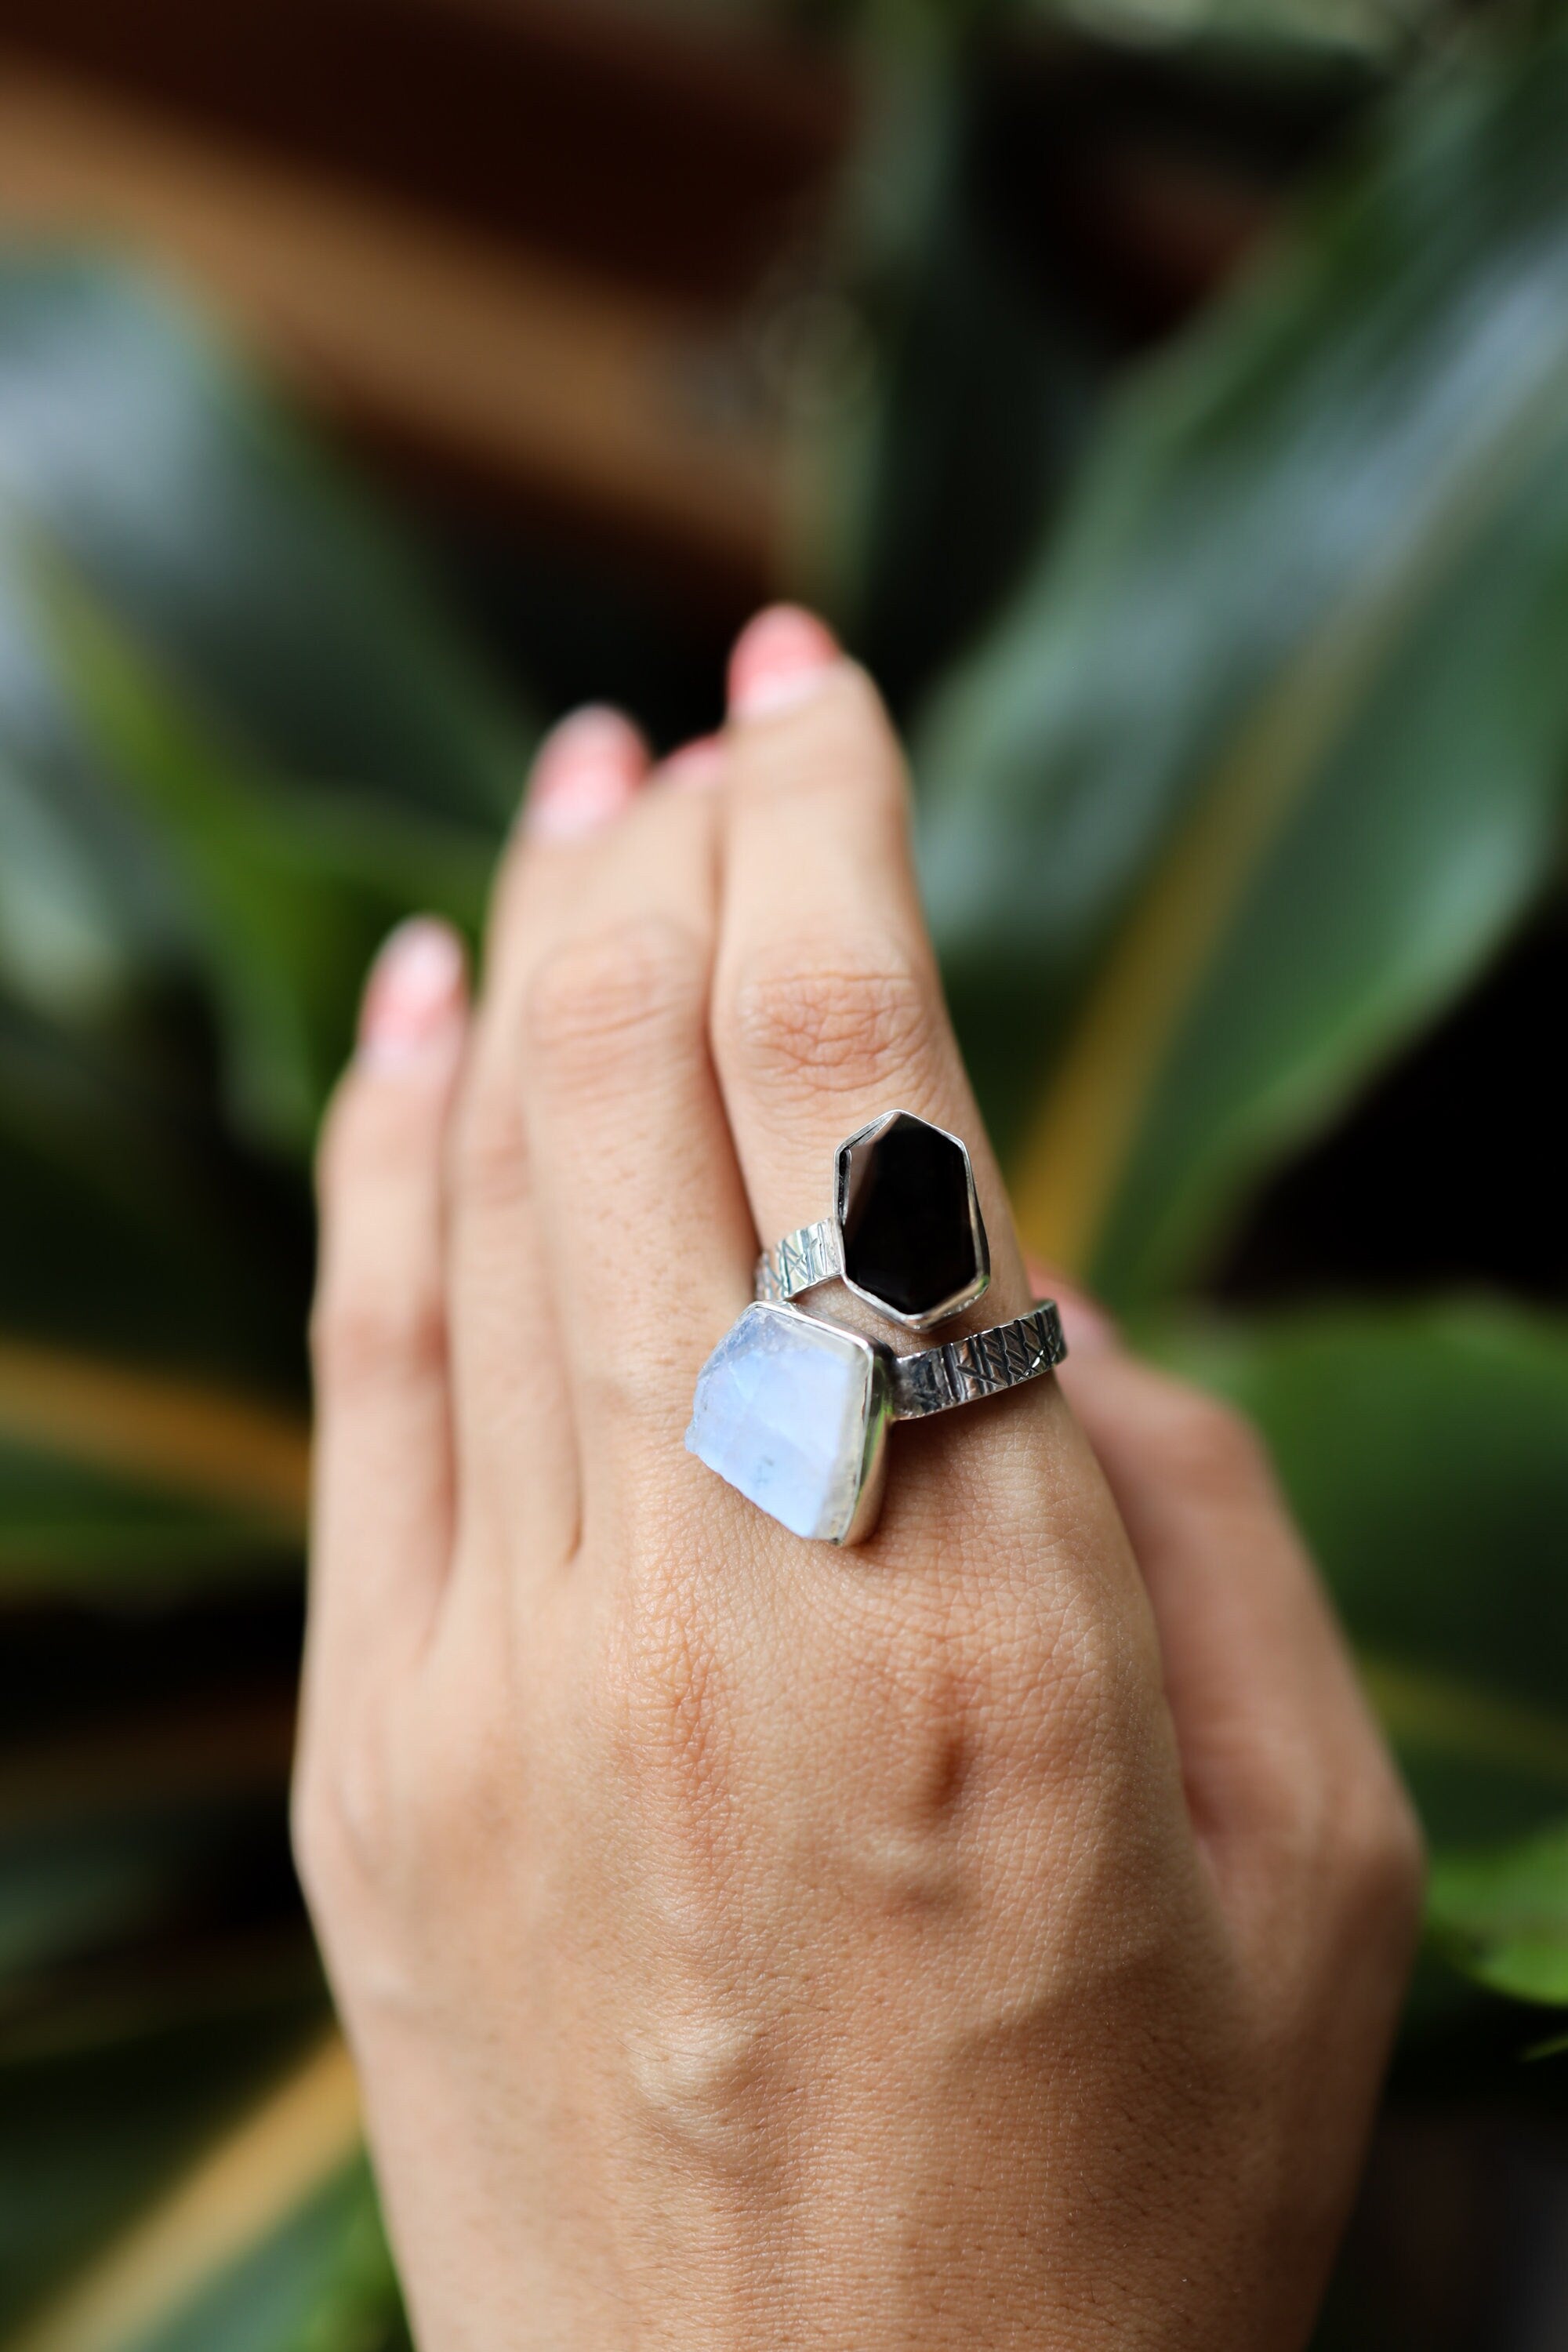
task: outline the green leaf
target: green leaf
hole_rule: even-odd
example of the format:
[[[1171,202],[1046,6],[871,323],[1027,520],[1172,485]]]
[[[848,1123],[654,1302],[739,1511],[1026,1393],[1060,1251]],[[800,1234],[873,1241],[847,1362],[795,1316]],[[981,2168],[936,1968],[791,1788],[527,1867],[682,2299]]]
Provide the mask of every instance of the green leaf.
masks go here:
[[[1053,1082],[1017,1160],[1020,1216],[1033,1244],[1124,1303],[1162,1291],[1194,1267],[1263,1171],[1316,1130],[1473,975],[1542,885],[1560,837],[1568,730],[1568,40],[1562,36],[1506,59],[1477,55],[1423,80],[1393,109],[1361,167],[1180,350],[1148,371],[1119,408],[1088,468],[1068,520],[1000,625],[945,693],[921,738],[927,881],[958,1011],[1004,1136],[1050,1064]]]
[[[1523,2000],[1568,2005],[1568,1822],[1498,1851],[1440,1855],[1432,1872],[1428,1915],[1452,1957],[1482,1983]]]
[[[85,724],[121,789],[161,843],[194,954],[205,971],[225,1034],[235,1117],[263,1137],[303,1150],[313,1136],[327,1093],[348,1052],[360,980],[376,945],[397,917],[418,905],[477,929],[493,850],[486,837],[410,814],[278,788],[179,702],[114,621],[57,563],[34,567],[37,602]]]
[[[183,1576],[254,1575],[258,1565],[294,1568],[303,1538],[309,1474],[309,1436],[305,1423],[257,1400],[156,1375],[144,1369],[10,1343],[0,1336],[0,1592],[101,1589],[133,1573],[143,1594]]]
[[[302,1386],[302,1336],[309,1280],[309,1205],[303,1183],[247,1166],[215,1122],[210,1066],[187,1050],[189,1014],[166,1045],[144,1025],[83,1031],[43,1019],[0,997],[0,1215],[27,1246],[0,1251],[0,1334],[23,1333],[76,1350],[182,1365],[296,1394]]]
[[[126,1672],[128,1647],[106,1621],[100,1700],[92,1703],[93,1658],[82,1633],[68,1652],[69,1692],[39,1701],[38,1680],[49,1677],[48,1650],[34,1650],[32,1724],[10,1717],[11,1736],[0,1769],[0,2065],[115,2050],[204,2016],[257,2021],[283,2002],[321,1997],[319,1969],[294,1897],[287,1852],[286,1785],[294,1729],[293,1695],[285,1680],[270,1690],[253,1683],[222,1693],[204,1688],[176,1658],[182,1630],[175,1612],[162,1610],[161,1689]]]
[[[0,2335],[4,2352],[342,2352],[390,2341],[396,2327],[396,2295],[359,2149],[357,2100],[347,2056],[334,2035],[255,2086],[256,2057],[237,2064],[232,2029],[225,2036],[186,2036],[205,2062],[159,2094],[144,2078],[148,2064],[170,2063],[166,2042],[127,2056],[118,2070],[103,2067],[89,2086],[100,2103],[110,2092],[102,2158],[80,2203],[123,2211],[126,2158],[142,2158],[141,2199],[115,2239]],[[21,2170],[22,2147],[0,2127],[0,2177],[14,2172],[15,2211],[36,2208],[35,2227],[49,2231],[58,2214]],[[48,2159],[59,2131],[45,2123],[43,2186],[57,2196],[64,2184]],[[26,2115],[30,2086],[18,2074],[9,2086]],[[191,2123],[205,2116],[201,2139],[191,2147]],[[142,2095],[133,2106],[125,2095],[141,2080]],[[65,2071],[43,2069],[39,2087]],[[184,2139],[184,2161],[168,2172]]]
[[[0,258],[0,538],[23,526],[62,556],[110,611],[132,616],[151,655],[186,697],[217,713],[279,774],[310,777],[494,830],[514,807],[531,734],[462,647],[392,527],[236,364],[212,331],[163,289],[122,269],[23,253]]]
[[[1433,0],[1020,0],[1024,9],[1050,24],[1089,27],[1103,41],[1204,46],[1205,51],[1245,55],[1251,61],[1300,70],[1303,61],[1334,56],[1384,60],[1408,49],[1418,28],[1439,13]]]
[[[223,1035],[232,1110],[242,1128],[269,1146],[302,1151],[349,1040],[358,982],[377,939],[403,914],[423,905],[476,922],[500,822],[513,804],[531,737],[462,656],[393,536],[175,305],[130,278],[79,265],[0,262],[0,981],[56,1024],[112,1030],[134,1066],[146,1058],[148,997],[194,984],[212,1001]]]
[[[1247,1324],[1192,1321],[1159,1325],[1153,1341],[1163,1360],[1241,1406],[1259,1425],[1355,1644],[1435,1844],[1441,1848],[1516,1834],[1560,1816],[1568,1799],[1568,1717],[1562,1663],[1568,1648],[1568,1331],[1563,1321],[1484,1303],[1458,1302],[1380,1310],[1348,1307]]]
[[[242,2114],[90,2269],[4,2345],[5,2352],[174,2352],[176,2345],[279,2352],[292,2342],[345,2260],[357,2271],[362,2259],[348,2242],[342,2190],[357,2164],[358,2100],[347,2055],[334,2035]],[[267,2323],[261,2333],[247,2332],[260,2313]]]
[[[185,2309],[135,2341],[135,2352],[382,2352],[383,2347],[406,2347],[397,2286],[367,2164],[353,2158],[250,2246]]]
[[[21,1596],[104,1595],[115,1588],[142,1597],[187,1582],[208,1591],[219,1583],[250,1581],[259,1575],[297,1574],[299,1551],[296,1531],[275,1516],[191,1503],[137,1480],[112,1478],[58,1458],[22,1451],[0,1439],[0,1595],[10,1603]]]

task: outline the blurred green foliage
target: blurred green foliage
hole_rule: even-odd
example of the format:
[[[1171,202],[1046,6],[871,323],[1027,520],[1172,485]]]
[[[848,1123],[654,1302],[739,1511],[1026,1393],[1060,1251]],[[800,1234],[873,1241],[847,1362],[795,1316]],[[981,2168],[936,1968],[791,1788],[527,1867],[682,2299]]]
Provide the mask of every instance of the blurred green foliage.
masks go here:
[[[1428,39],[1367,8],[1327,29],[1399,60],[1260,260],[1163,354],[1112,372],[1055,299],[1041,306],[963,205],[961,54],[931,50],[958,99],[898,56],[874,134],[901,222],[860,222],[876,266],[874,387],[818,427],[826,458],[856,467],[836,559],[850,632],[930,646],[910,670],[926,879],[954,1001],[1035,1244],[1100,1286],[1159,1353],[1254,1413],[1333,1588],[1434,1840],[1433,1952],[1483,1986],[1542,2007],[1516,2044],[1548,2039],[1568,1994],[1568,1323],[1544,1300],[1342,1298],[1246,1311],[1204,1292],[1269,1182],[1436,1024],[1559,884],[1568,730],[1568,46],[1548,27]],[[535,730],[438,610],[396,530],[165,294],[87,264],[15,253],[0,261],[0,1556],[5,1738],[0,1749],[0,2352],[384,2352],[405,2339],[324,1997],[289,1874],[282,1826],[304,1495],[310,1140],[374,942],[407,908],[437,905],[470,928]],[[1426,1977],[1409,2042],[1440,2064],[1485,2000],[1450,1969]],[[1306,11],[1255,6],[1184,12],[1165,35],[1268,30],[1289,77]]]

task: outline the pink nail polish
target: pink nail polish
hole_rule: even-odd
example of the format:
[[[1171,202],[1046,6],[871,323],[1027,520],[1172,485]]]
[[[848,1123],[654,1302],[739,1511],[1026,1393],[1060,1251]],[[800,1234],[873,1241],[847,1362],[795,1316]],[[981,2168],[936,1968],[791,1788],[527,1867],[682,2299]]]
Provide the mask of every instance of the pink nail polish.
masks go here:
[[[732,715],[749,719],[795,707],[811,697],[841,656],[836,641],[822,621],[799,607],[777,606],[765,611],[750,624],[736,644],[730,664],[730,709]]]
[[[565,841],[590,835],[610,822],[631,802],[646,772],[648,759],[640,736],[623,714],[607,707],[589,706],[568,716],[548,735],[538,754],[523,814],[529,835],[542,840]]]
[[[362,1061],[381,1069],[404,1067],[437,1049],[447,1050],[458,1038],[465,999],[465,957],[460,940],[447,924],[433,918],[416,917],[402,924],[384,942],[373,967],[363,996],[359,1027],[359,1055]]]

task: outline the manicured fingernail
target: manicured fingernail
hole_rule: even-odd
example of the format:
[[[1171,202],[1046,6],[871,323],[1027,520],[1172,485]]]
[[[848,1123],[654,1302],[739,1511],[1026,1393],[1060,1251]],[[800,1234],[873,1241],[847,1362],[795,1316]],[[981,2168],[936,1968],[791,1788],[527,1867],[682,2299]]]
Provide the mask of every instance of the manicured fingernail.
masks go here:
[[[810,698],[841,656],[832,633],[816,616],[797,606],[779,605],[762,613],[744,629],[731,654],[729,673],[729,702],[731,715],[749,718],[790,708]]]
[[[593,834],[617,816],[635,796],[647,768],[647,754],[639,733],[621,713],[606,706],[588,706],[571,714],[556,726],[539,750],[523,813],[527,832],[541,839],[564,841]]]
[[[381,1068],[403,1067],[438,1048],[444,1050],[457,1042],[466,997],[466,965],[461,941],[447,924],[428,916],[405,921],[384,942],[371,971],[363,1000],[359,1031],[360,1059]]]
[[[689,741],[668,755],[655,772],[658,781],[666,785],[686,789],[709,789],[720,782],[725,765],[724,745],[721,736],[711,735]]]

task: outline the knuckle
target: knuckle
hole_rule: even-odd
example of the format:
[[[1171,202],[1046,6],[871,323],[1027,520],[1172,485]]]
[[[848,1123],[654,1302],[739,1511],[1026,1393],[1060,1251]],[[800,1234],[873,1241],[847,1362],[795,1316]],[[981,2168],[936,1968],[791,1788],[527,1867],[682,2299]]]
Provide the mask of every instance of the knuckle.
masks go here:
[[[289,1792],[289,1833],[296,1871],[311,1913],[320,1914],[330,1904],[332,1887],[334,1855],[320,1773],[313,1763],[302,1758],[296,1769]]]
[[[330,1750],[307,1750],[297,1768],[290,1794],[290,1833],[297,1871],[313,1914],[330,1916],[364,1883],[378,1877],[387,1843],[384,1790],[360,1750],[334,1742]]]
[[[937,1004],[931,979],[894,949],[869,959],[850,959],[837,944],[815,953],[797,948],[755,955],[740,974],[724,1019],[722,1050],[752,1086],[788,1097],[818,1097],[823,1090],[858,1093],[904,1077],[931,1056],[937,1034]]]
[[[1253,1759],[1251,1773],[1255,1822],[1265,1830],[1284,1877],[1300,1886],[1350,1939],[1405,1939],[1418,1922],[1426,1874],[1425,1847],[1420,1824],[1402,1782],[1385,1758],[1358,1738],[1326,1769],[1321,1741],[1304,1727],[1295,1738],[1278,1738]]]
[[[447,1341],[445,1299],[437,1284],[404,1282],[383,1285],[329,1285],[316,1303],[310,1321],[310,1349],[318,1384],[322,1390],[343,1393],[441,1375],[446,1366]]]
[[[1257,1488],[1268,1475],[1268,1453],[1258,1432],[1247,1418],[1233,1407],[1195,1390],[1178,1390],[1148,1432],[1148,1457],[1152,1473],[1205,1499],[1226,1504]]]
[[[546,956],[531,978],[523,1005],[526,1047],[531,1063],[554,1083],[594,1087],[638,1066],[656,1041],[700,1033],[708,962],[699,940],[678,923],[657,918],[637,918],[573,940]]]
[[[1339,1840],[1340,1874],[1352,1916],[1413,1927],[1420,1911],[1426,1875],[1426,1848],[1419,1820],[1403,1785],[1392,1769],[1383,1766],[1353,1800],[1339,1809],[1342,1824]]]

